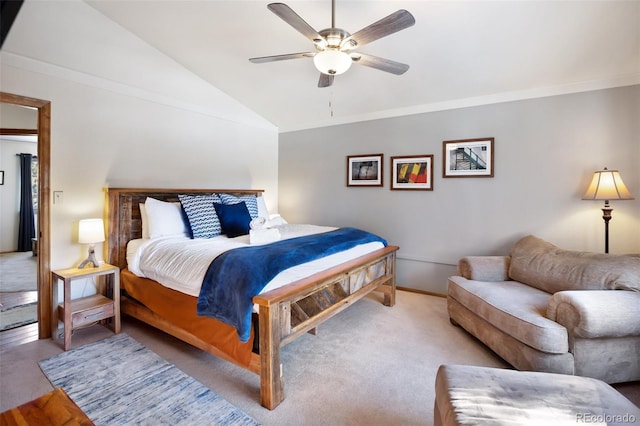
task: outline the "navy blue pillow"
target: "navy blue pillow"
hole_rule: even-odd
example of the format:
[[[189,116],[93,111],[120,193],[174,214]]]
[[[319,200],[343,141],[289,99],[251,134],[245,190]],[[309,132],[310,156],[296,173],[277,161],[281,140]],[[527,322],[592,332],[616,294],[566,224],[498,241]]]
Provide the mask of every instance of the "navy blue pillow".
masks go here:
[[[252,219],[250,215],[249,211],[244,201],[236,204],[225,204],[213,203],[215,209],[221,225],[222,233],[231,238],[248,234],[250,229],[249,225]]]

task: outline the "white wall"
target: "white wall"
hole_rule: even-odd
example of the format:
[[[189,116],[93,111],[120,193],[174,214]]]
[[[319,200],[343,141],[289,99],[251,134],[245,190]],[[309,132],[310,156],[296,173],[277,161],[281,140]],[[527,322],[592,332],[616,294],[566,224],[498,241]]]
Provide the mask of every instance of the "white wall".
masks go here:
[[[400,247],[398,265],[398,285],[438,293],[446,293],[446,277],[454,273],[457,260],[464,255],[506,254],[517,239],[527,234],[534,234],[564,248],[603,252],[604,228],[601,210],[603,202],[580,200],[594,171],[606,167],[619,170],[636,200],[612,202],[613,218],[610,224],[610,253],[640,252],[640,85],[620,88],[416,115],[280,134],[279,212],[290,221],[361,227],[379,234]],[[479,137],[495,137],[495,178],[442,178],[442,141]],[[434,154],[434,191],[389,191],[389,156]],[[346,188],[346,155],[384,153],[384,188]]]
[[[51,191],[63,191],[63,203],[51,205],[51,269],[70,267],[79,263],[86,255],[86,248],[76,243],[78,219],[102,216],[105,208],[104,187],[223,188],[266,189],[265,198],[270,209],[276,211],[278,195],[278,133],[275,127],[110,21],[82,1],[26,1],[0,53],[0,91],[51,101]],[[96,247],[96,256],[103,258],[102,247]]]
[[[23,129],[33,130],[37,129],[37,110],[33,108],[19,106],[6,104],[0,104],[0,128]]]

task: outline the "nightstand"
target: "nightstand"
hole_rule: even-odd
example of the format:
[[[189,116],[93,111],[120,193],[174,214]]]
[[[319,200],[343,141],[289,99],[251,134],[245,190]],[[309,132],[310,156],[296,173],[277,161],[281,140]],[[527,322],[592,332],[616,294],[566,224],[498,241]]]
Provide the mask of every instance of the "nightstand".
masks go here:
[[[83,269],[73,268],[52,271],[52,285],[56,284],[58,280],[63,280],[64,299],[62,304],[58,305],[58,317],[64,324],[64,351],[69,350],[71,343],[71,336],[74,329],[100,321],[111,319],[109,322],[114,333],[119,333],[121,325],[120,320],[120,300],[119,267],[107,264],[96,267],[87,267]],[[97,294],[86,297],[71,299],[71,284],[75,279],[97,277]]]

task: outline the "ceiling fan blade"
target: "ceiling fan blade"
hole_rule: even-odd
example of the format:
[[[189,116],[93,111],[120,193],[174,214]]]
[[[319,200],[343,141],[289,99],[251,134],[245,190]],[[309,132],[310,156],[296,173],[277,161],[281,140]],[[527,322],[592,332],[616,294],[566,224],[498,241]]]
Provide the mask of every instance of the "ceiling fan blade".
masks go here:
[[[320,73],[320,75],[318,83],[318,87],[321,88],[332,86],[334,78],[334,75],[329,75],[322,73]]]
[[[403,9],[401,9],[364,28],[342,41],[341,46],[341,50],[348,50],[365,45],[379,39],[409,27],[415,24],[415,19],[411,13]]]
[[[253,63],[262,63],[278,61],[285,60],[302,58],[309,57],[313,57],[316,53],[308,52],[303,52],[299,53],[287,54],[270,56],[250,58],[249,61]]]
[[[351,56],[353,63],[359,64],[397,75],[403,74],[409,69],[409,65],[387,59],[377,57],[360,53],[352,53]]]
[[[303,35],[314,43],[318,43],[323,40],[322,36],[295,12],[290,7],[283,3],[272,3],[268,5],[268,9],[290,25]]]

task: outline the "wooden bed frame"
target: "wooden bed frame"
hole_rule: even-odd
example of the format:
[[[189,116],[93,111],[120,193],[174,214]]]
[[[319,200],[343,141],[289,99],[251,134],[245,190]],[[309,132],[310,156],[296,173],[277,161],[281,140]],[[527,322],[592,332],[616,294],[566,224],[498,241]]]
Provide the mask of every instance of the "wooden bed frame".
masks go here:
[[[314,333],[317,326],[346,308],[374,290],[383,292],[385,306],[394,306],[396,285],[395,278],[396,246],[388,246],[376,251],[285,286],[254,297],[254,303],[259,306],[259,355],[254,352],[249,366],[243,366],[211,344],[174,325],[133,300],[123,296],[121,302],[121,311],[170,334],[198,348],[249,370],[260,375],[260,394],[261,404],[268,409],[276,408],[285,398],[282,367],[280,357],[280,349],[304,333],[309,332]],[[178,201],[178,194],[196,194],[227,193],[238,196],[253,194],[261,197],[263,190],[177,189],[108,188],[107,192],[108,248],[108,262],[121,268],[126,268],[126,245],[131,239],[142,238],[142,228],[139,206],[148,197],[166,201]]]

